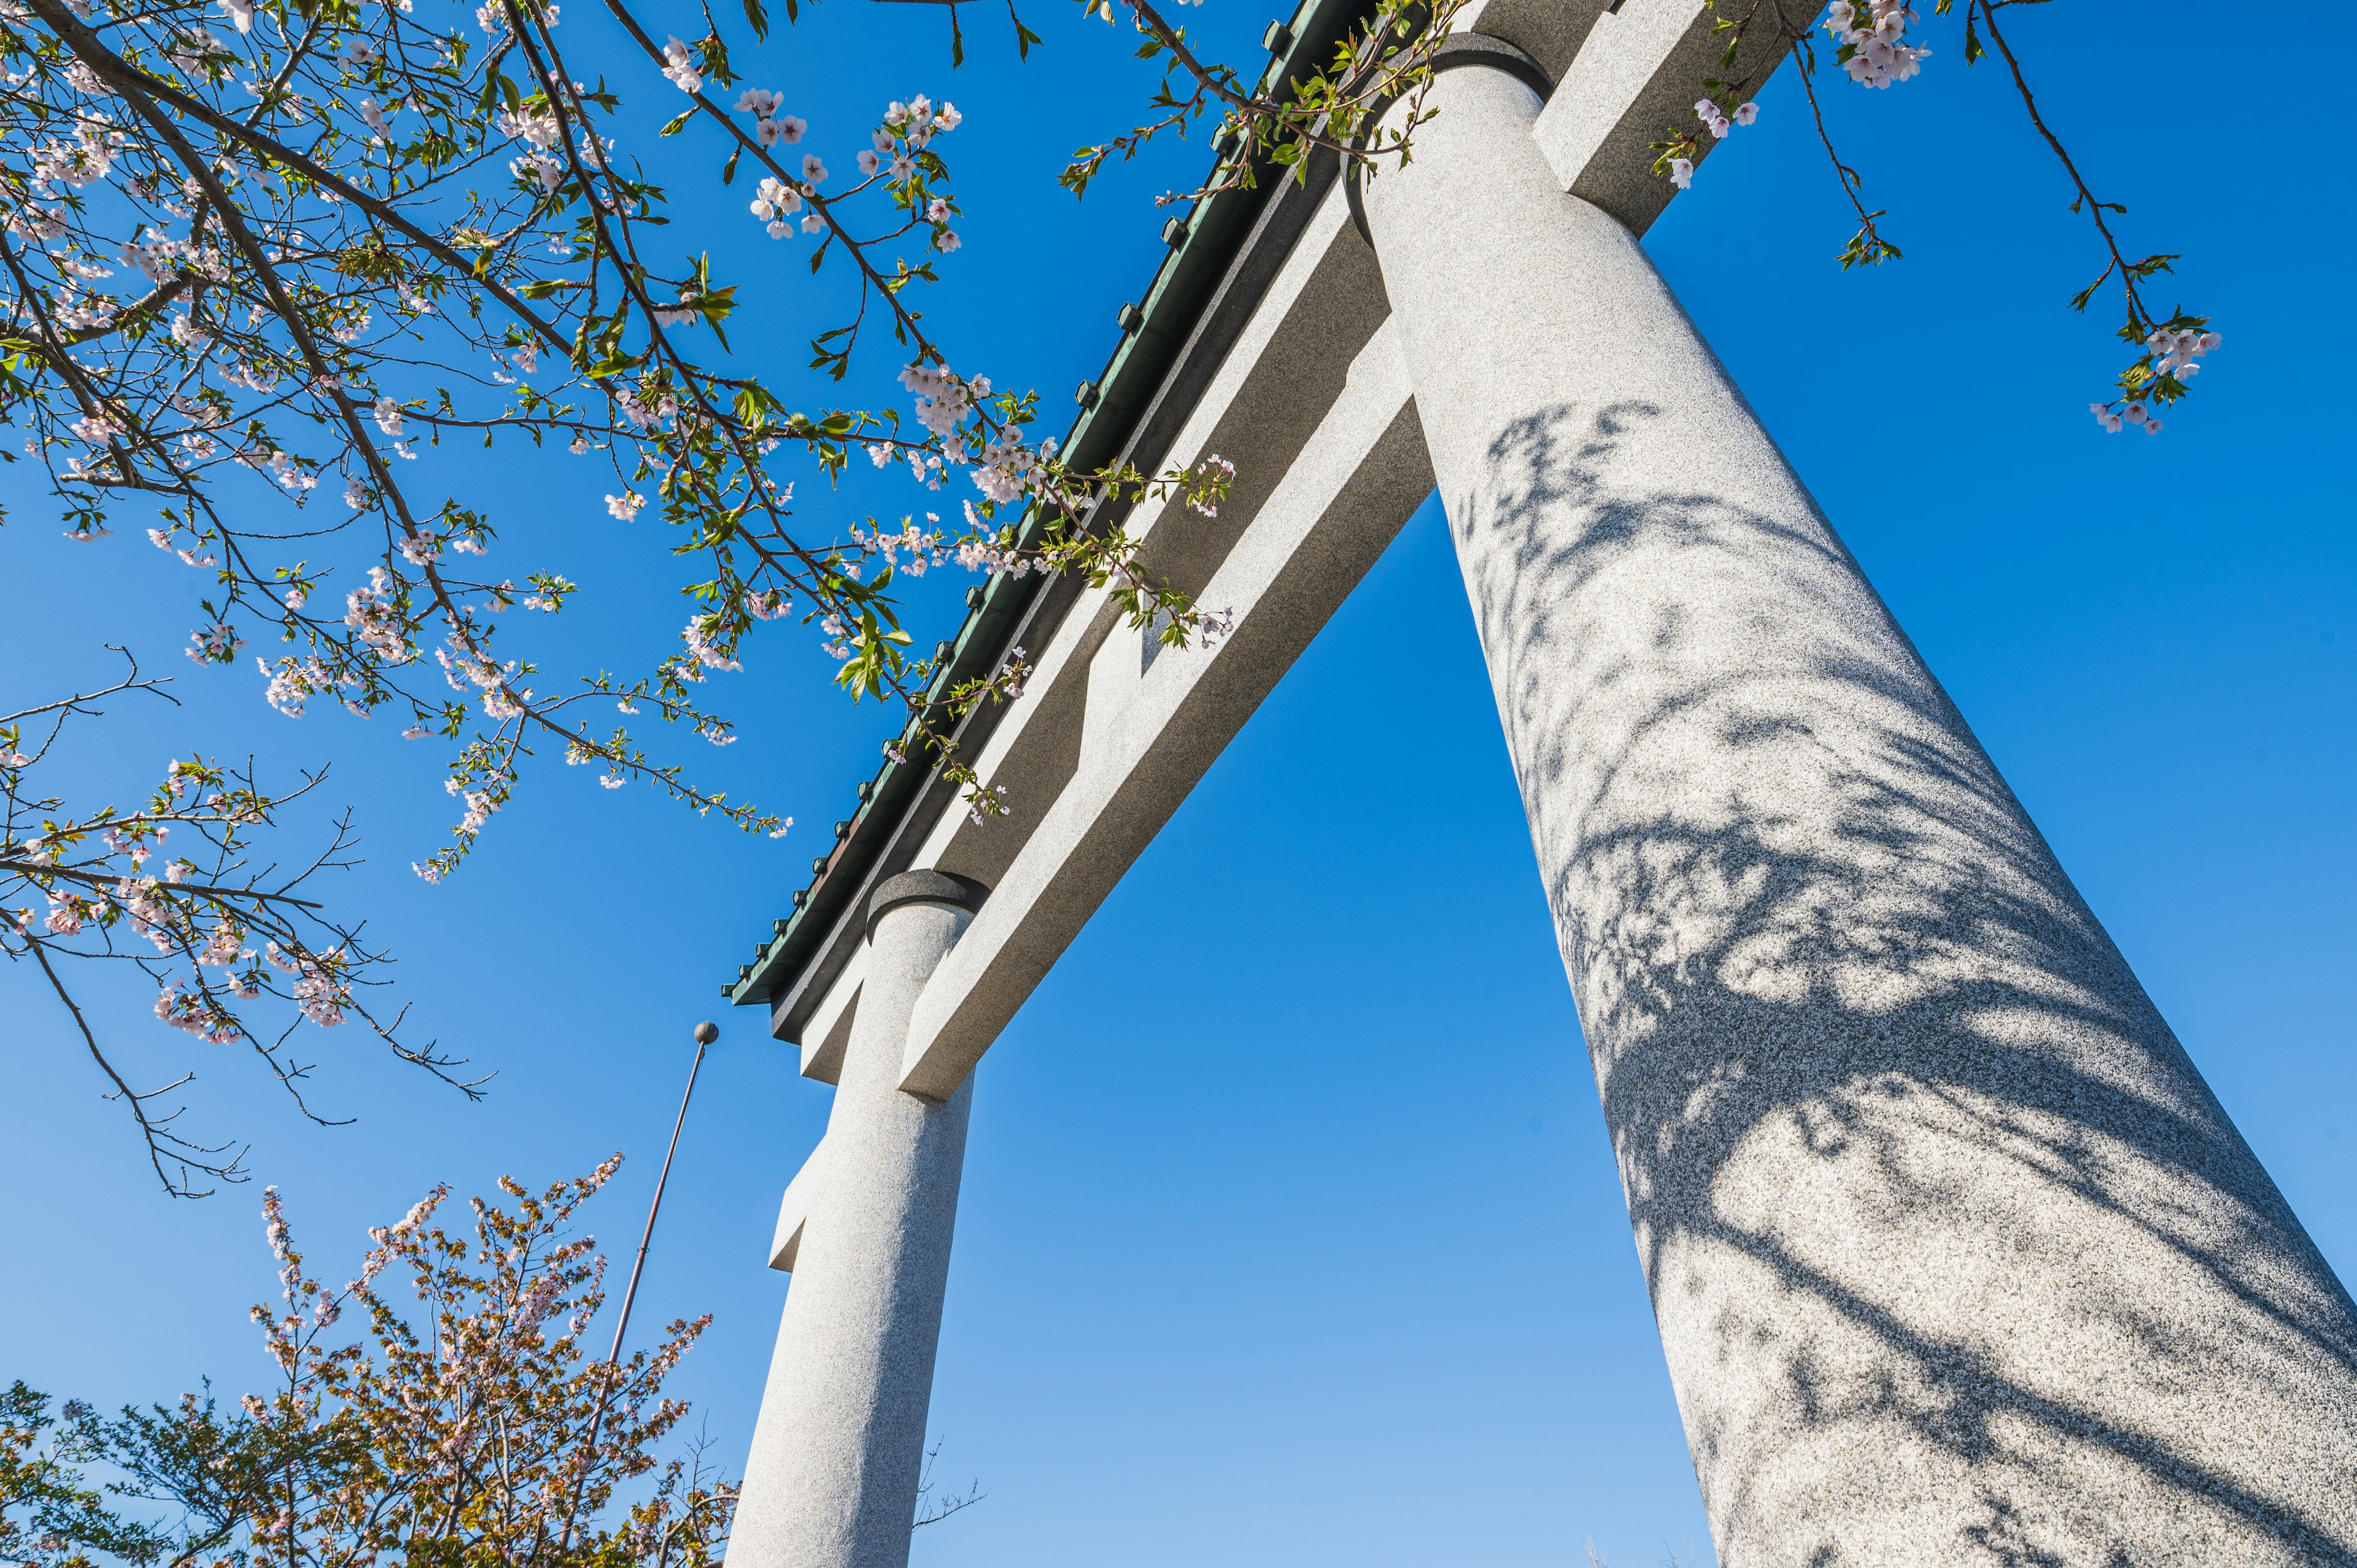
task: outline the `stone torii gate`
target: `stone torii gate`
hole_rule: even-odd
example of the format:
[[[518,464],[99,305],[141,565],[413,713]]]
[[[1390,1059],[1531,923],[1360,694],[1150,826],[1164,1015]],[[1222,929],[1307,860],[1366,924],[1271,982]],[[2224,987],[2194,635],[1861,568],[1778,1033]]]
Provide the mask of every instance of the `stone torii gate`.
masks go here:
[[[963,744],[1016,814],[977,826],[924,764],[888,766],[728,997],[764,1004],[808,1077],[837,1086],[827,1133],[784,1195],[770,1266],[793,1273],[730,1548],[734,1568],[900,1568],[906,1562],[976,1063],[1140,852],[1437,485],[1462,566],[1720,1562],[1730,1567],[2005,1563],[2097,1567],[2357,1563],[2357,1310],[1951,703],[1637,242],[1672,192],[1648,173],[1650,136],[1684,116],[1717,55],[1702,0],[1487,0],[1459,16],[1410,164],[1362,182],[1335,166],[1210,199],[1166,231],[1171,246],[1066,446],[1082,466],[1125,457],[1149,470],[1224,453],[1239,477],[1216,521],[1130,510],[1148,568],[1237,620],[1213,649],[1159,649],[1072,580],[999,575],[977,592],[939,691],[1024,646],[1037,667],[1020,700],[964,720]],[[1331,51],[1354,0],[1311,0],[1270,36],[1269,85]]]

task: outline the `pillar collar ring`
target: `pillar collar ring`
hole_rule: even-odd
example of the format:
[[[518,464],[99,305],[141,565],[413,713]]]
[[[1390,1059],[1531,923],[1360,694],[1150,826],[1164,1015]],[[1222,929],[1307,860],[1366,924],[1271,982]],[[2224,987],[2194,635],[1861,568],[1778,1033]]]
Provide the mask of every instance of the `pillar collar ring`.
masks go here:
[[[1479,66],[1502,70],[1531,88],[1544,102],[1552,96],[1555,84],[1538,61],[1518,48],[1501,39],[1474,32],[1453,33],[1437,47],[1431,67],[1434,76],[1453,70]],[[1361,185],[1362,162],[1354,156],[1348,159],[1344,174],[1347,201],[1353,225],[1372,248],[1372,235],[1365,216]],[[1361,150],[1379,120],[1397,98],[1395,94],[1384,94],[1361,119],[1359,132],[1350,144],[1353,155]]]
[[[916,870],[898,874],[880,884],[870,897],[866,919],[866,939],[872,944],[878,921],[889,911],[911,904],[943,905],[966,910],[969,914],[978,912],[989,890],[974,878],[931,870]]]

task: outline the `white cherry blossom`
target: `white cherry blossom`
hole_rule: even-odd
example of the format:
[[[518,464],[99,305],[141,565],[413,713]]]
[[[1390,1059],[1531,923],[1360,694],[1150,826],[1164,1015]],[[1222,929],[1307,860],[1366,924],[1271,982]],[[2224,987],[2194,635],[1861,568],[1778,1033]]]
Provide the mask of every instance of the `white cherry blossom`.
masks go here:
[[[661,73],[682,91],[692,94],[701,91],[704,79],[694,65],[694,50],[673,35],[663,52],[666,62]]]

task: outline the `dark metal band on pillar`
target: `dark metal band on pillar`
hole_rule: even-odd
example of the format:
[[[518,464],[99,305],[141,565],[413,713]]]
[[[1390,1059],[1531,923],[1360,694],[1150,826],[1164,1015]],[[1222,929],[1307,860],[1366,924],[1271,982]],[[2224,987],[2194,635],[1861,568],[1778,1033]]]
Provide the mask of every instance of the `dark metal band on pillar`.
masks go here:
[[[931,870],[916,870],[895,875],[878,886],[870,898],[866,921],[867,940],[872,944],[878,920],[890,910],[910,904],[945,905],[978,914],[989,890],[973,878]]]
[[[1431,70],[1435,76],[1449,70],[1478,66],[1502,70],[1532,88],[1543,102],[1552,97],[1556,84],[1537,60],[1512,45],[1480,33],[1452,33],[1436,48]],[[1373,244],[1365,216],[1361,185],[1362,162],[1354,156],[1347,160],[1344,174],[1346,199],[1353,224],[1363,241]],[[1372,104],[1360,121],[1361,130],[1351,145],[1354,154],[1361,150],[1376,124],[1396,100],[1397,94],[1386,94]]]

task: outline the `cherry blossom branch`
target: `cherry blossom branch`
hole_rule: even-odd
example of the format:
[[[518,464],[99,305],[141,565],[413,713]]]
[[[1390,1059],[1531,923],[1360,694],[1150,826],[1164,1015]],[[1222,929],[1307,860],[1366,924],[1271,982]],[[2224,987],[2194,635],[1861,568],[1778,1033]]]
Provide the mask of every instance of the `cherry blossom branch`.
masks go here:
[[[0,726],[14,726],[27,719],[52,714],[66,715],[98,716],[102,711],[89,708],[88,704],[115,694],[134,691],[150,693],[178,706],[177,698],[160,689],[170,678],[141,677],[136,659],[122,645],[107,644],[108,650],[122,654],[129,667],[128,674],[113,684],[0,715]]]
[[[1058,178],[1080,197],[1114,153],[1129,160],[1159,133],[1200,116],[1209,97],[1227,106],[1222,128],[1240,134],[1243,145],[1237,156],[1216,166],[1209,180],[1188,197],[1165,196],[1162,203],[1191,199],[1254,183],[1253,148],[1263,149],[1275,164],[1299,174],[1312,151],[1324,150],[1371,166],[1385,156],[1407,158],[1414,128],[1430,116],[1423,107],[1433,57],[1464,0],[1382,0],[1374,16],[1337,45],[1333,62],[1292,83],[1293,100],[1240,91],[1232,69],[1205,62],[1185,43],[1184,29],[1172,24],[1150,0],[1121,0],[1149,41],[1137,53],[1145,59],[1165,53],[1195,84],[1184,100],[1171,94],[1166,82],[1152,102],[1172,112],[1109,143],[1079,150]],[[1405,105],[1396,128],[1363,136],[1368,116],[1402,99]],[[1116,0],[1084,0],[1082,13],[1114,20]],[[1409,42],[1387,51],[1385,38],[1405,27]]]
[[[285,167],[293,169],[382,221],[462,275],[474,274],[475,268],[463,255],[407,219],[399,209],[247,123],[220,114],[199,101],[142,71],[112,51],[89,29],[81,26],[58,0],[24,0],[95,70],[130,94],[150,97],[236,140]],[[495,278],[485,274],[470,277],[557,350],[566,349],[566,339]]]
[[[224,900],[234,899],[260,905],[281,904],[310,910],[325,908],[316,901],[248,888],[227,887],[183,882],[174,883],[174,892],[186,896]],[[91,886],[111,887],[121,883],[120,875],[54,866],[44,862],[0,855],[0,871],[24,875],[38,873],[46,878],[66,880]],[[117,826],[143,826],[156,821],[171,822],[188,819],[139,817],[116,820]]]
[[[283,1056],[293,1026],[270,1041],[259,1037],[242,1004],[272,994],[291,1004],[300,1021],[328,1028],[357,1016],[400,1058],[475,1096],[477,1086],[453,1076],[457,1059],[404,1045],[392,1024],[376,1019],[354,992],[382,957],[361,947],[359,930],[327,920],[318,903],[294,891],[321,869],[350,865],[348,819],[318,854],[289,874],[244,869],[244,841],[325,780],[318,774],[272,798],[211,764],[176,760],[144,811],[66,812],[57,798],[35,798],[27,787],[70,719],[102,717],[97,699],[128,690],[170,698],[132,661],[127,676],[113,684],[21,710],[0,721],[0,894],[17,887],[41,892],[50,904],[46,920],[22,908],[0,916],[0,957],[33,960],[67,1008],[84,1044],[132,1114],[163,1187],[174,1196],[203,1196],[191,1172],[226,1182],[241,1179],[239,1162],[213,1159],[231,1145],[196,1144],[169,1127],[179,1112],[157,1116],[148,1104],[190,1080],[187,1073],[158,1089],[134,1091],[110,1060],[56,959],[124,960],[113,934],[124,927],[150,941],[162,960],[130,958],[158,987],[155,1010],[160,1020],[215,1043],[248,1042],[307,1119],[328,1123],[307,1101],[299,1084],[310,1069]],[[205,877],[185,847],[154,877],[145,869],[177,827],[193,832],[210,848],[215,874]],[[48,737],[27,754],[24,724],[48,718]],[[284,987],[272,983],[265,964],[295,978]],[[169,967],[186,961],[185,978]]]
[[[818,195],[815,187],[796,179],[753,137],[748,134],[736,120],[712,102],[699,89],[687,93],[694,108],[722,125],[742,151],[748,151],[780,181],[790,181],[802,188],[802,196],[849,252],[866,284],[883,295],[899,328],[912,339],[920,358],[945,363],[940,350],[920,328],[916,317],[898,300],[899,289],[887,286],[887,279],[866,256],[865,246],[855,240],[834,213],[832,201]],[[604,0],[607,7],[651,60],[660,65],[668,63],[669,57],[620,0]],[[517,0],[503,0],[512,8]]]
[[[198,1145],[170,1132],[168,1123],[181,1113],[177,1110],[159,1117],[150,1117],[145,1102],[185,1085],[195,1078],[193,1071],[145,1094],[131,1088],[102,1049],[84,1013],[49,960],[47,940],[32,936],[27,945],[59,1002],[66,1007],[92,1059],[116,1089],[109,1098],[120,1101],[134,1118],[159,1183],[169,1197],[196,1198],[210,1196],[216,1188],[195,1189],[189,1179],[191,1174],[231,1184],[247,1179],[242,1163],[246,1149],[242,1148],[226,1162],[215,1163],[210,1158],[227,1150],[231,1144]],[[180,1169],[177,1178],[165,1168],[167,1159]]]
[[[2070,210],[2086,210],[2104,243],[2107,258],[2105,270],[2072,300],[2072,308],[2083,313],[2103,284],[2116,274],[2125,294],[2126,319],[2117,336],[2144,351],[2117,379],[2118,394],[2088,406],[2103,428],[2115,433],[2129,423],[2157,435],[2163,424],[2152,408],[2170,405],[2188,392],[2186,382],[2200,371],[2197,360],[2220,344],[2220,334],[2206,330],[2209,319],[2175,307],[2165,318],[2147,308],[2138,284],[2173,269],[2176,255],[2156,253],[2132,262],[2126,257],[2104,215],[2106,210],[2125,217],[2126,207],[2097,199],[2061,141],[2041,114],[2018,59],[1996,21],[1996,12],[2004,4],[2040,3],[2043,0],[1967,0],[1967,62],[1978,59],[1978,45],[1971,26],[1975,16],[2005,60],[2029,117],[2061,165],[2076,193]]]
[[[2017,58],[1996,22],[1993,0],[1969,0],[1972,6],[1979,12],[1978,20],[2006,62],[2030,122],[2058,159],[2077,194],[2071,209],[2075,213],[2084,208],[2103,242],[2110,260],[2104,273],[2088,290],[2089,295],[2115,271],[2120,274],[2131,315],[2147,317],[2136,285],[2144,263],[2128,263],[2104,216],[2106,209],[2125,215],[2126,207],[2099,199],[2087,184],[2064,145],[2046,123]]]
[[[1879,264],[1886,261],[1902,259],[1901,250],[1880,235],[1876,220],[1888,214],[1882,209],[1867,212],[1858,196],[1863,185],[1862,177],[1841,158],[1825,126],[1822,107],[1815,90],[1816,61],[1813,40],[1803,36],[1798,45],[1800,79],[1812,111],[1813,124],[1822,145],[1836,174],[1837,181],[1858,220],[1859,228],[1838,255],[1845,270],[1857,264]]]
[[[327,387],[336,413],[349,431],[351,449],[361,457],[394,510],[404,534],[414,544],[424,537],[383,458],[369,438],[350,403],[342,393],[301,316],[293,309],[268,256],[233,212],[224,212],[225,230],[261,279],[273,306],[296,339],[315,381]],[[131,102],[172,145],[180,161],[219,207],[230,206],[216,178],[146,101],[139,82],[146,80],[110,55],[107,62],[130,77],[122,82]],[[469,625],[429,559],[423,563],[423,575],[453,629],[453,640],[474,664],[489,667],[493,660],[468,629]],[[721,808],[721,798],[680,783],[673,770],[645,768],[630,757],[616,757],[616,764],[654,780],[668,791],[699,810]],[[506,701],[522,711],[520,717],[543,725],[572,746],[595,746],[598,744],[572,727],[549,724],[522,695],[507,692]],[[503,765],[512,757],[515,747],[511,742],[499,753]],[[545,332],[547,328],[527,310],[521,313]],[[447,247],[436,247],[450,260],[458,260]],[[273,141],[274,153],[288,152]],[[52,7],[55,0],[35,0]],[[742,816],[742,809],[722,808]]]

